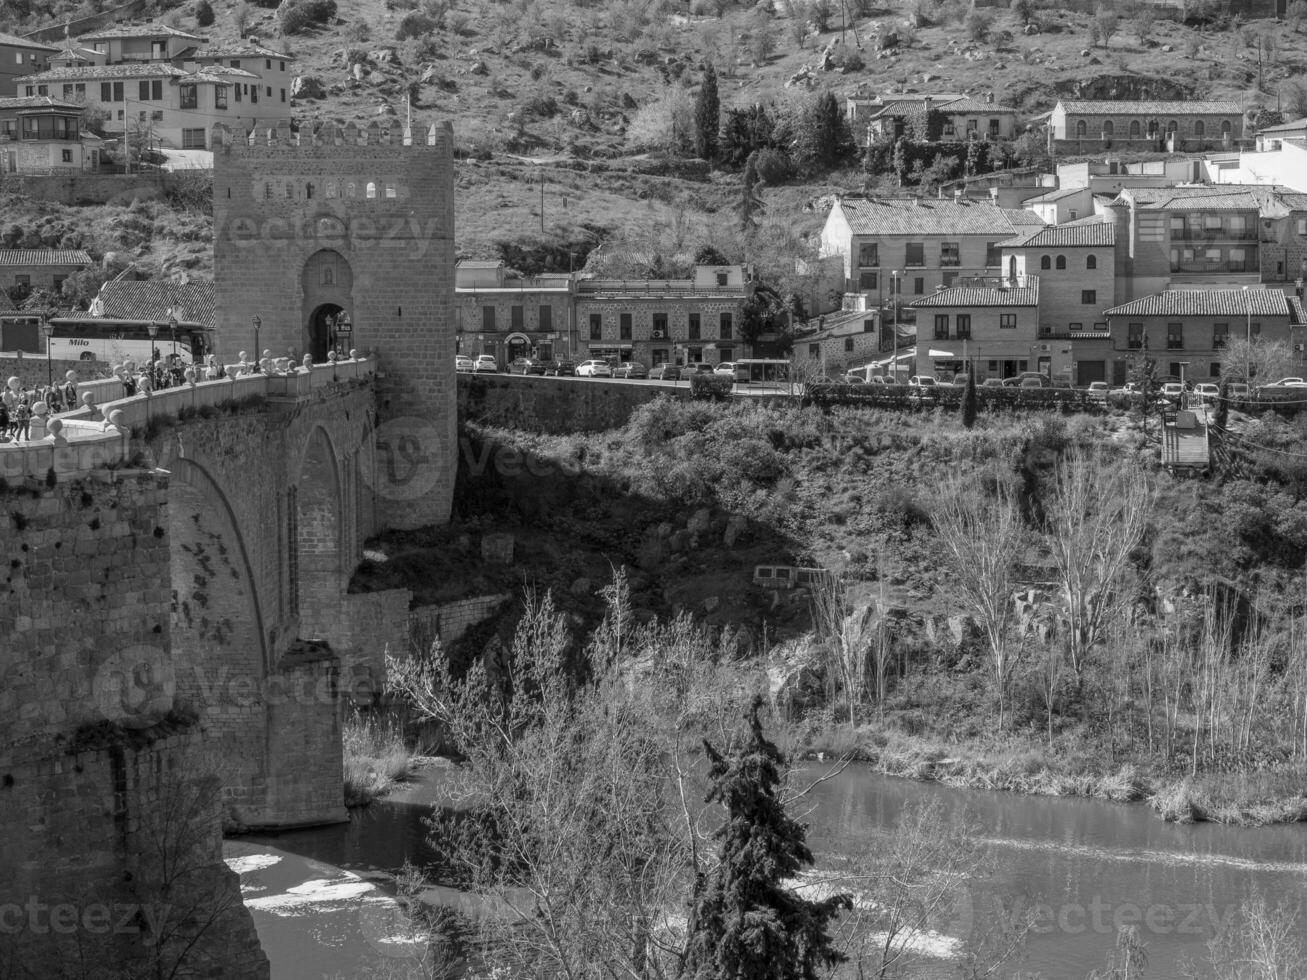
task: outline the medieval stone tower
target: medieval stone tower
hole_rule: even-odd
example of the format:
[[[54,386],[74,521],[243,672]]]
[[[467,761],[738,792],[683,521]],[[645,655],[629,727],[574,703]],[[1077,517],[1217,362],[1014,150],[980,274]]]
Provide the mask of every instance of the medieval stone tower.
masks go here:
[[[251,133],[216,126],[214,132],[214,212],[218,342],[223,359],[232,360],[244,349],[254,360],[256,345],[276,356],[311,354],[315,363],[326,361],[332,349],[379,358],[377,429],[368,477],[380,526],[403,529],[446,522],[450,514],[456,461],[455,333],[453,299],[453,129],[446,122],[418,135],[375,122],[365,128],[328,126],[293,137],[288,127]]]

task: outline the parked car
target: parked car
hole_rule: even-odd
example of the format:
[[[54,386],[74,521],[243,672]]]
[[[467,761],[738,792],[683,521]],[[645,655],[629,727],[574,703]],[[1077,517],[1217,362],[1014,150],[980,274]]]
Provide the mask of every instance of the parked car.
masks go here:
[[[1261,387],[1271,388],[1284,387],[1307,387],[1307,381],[1300,377],[1286,377],[1273,382],[1272,381]]]
[[[663,362],[650,368],[648,375],[650,379],[663,380],[679,380],[682,375],[682,370],[678,365],[667,362]]]
[[[867,383],[863,375],[857,372],[848,372],[843,377],[842,381],[846,384],[851,384],[862,385]]]
[[[935,377],[927,375],[917,375],[908,379],[908,386],[923,391],[929,388],[932,392],[940,386],[938,381]]]
[[[1250,395],[1250,388],[1248,384],[1240,382],[1232,382],[1227,385],[1228,398],[1232,401],[1243,401],[1248,399]]]
[[[729,377],[734,381],[736,373],[734,362],[721,362],[714,368],[713,372],[714,376]]]
[[[497,361],[494,355],[484,354],[476,357],[474,365],[474,370],[479,373],[484,372],[496,372],[499,370]]]
[[[476,371],[476,363],[472,357],[464,355],[456,355],[456,372],[465,373],[470,373]]]
[[[635,361],[629,361],[619,364],[613,371],[613,376],[617,378],[634,379],[645,379],[649,377],[649,372],[647,367],[640,363]]]
[[[544,362],[533,358],[519,357],[510,362],[508,370],[510,374],[533,375],[545,375],[545,369]]]
[[[1025,388],[1041,388],[1052,387],[1051,382],[1042,376],[1035,376],[1027,375],[1018,378],[1016,387]]]
[[[703,362],[697,362],[691,366],[689,373],[694,374],[706,374],[710,375],[714,373],[715,369],[711,363]]]
[[[1220,394],[1220,389],[1217,384],[1208,382],[1196,385],[1193,390],[1192,395],[1197,404],[1210,405],[1214,405],[1218,402]]]
[[[1159,390],[1159,394],[1162,399],[1178,404],[1187,392],[1187,387],[1184,383],[1176,381],[1169,381],[1162,384]]]
[[[980,387],[989,388],[1000,388],[1004,386],[1005,382],[999,378],[986,378],[980,385]]]
[[[566,359],[544,361],[545,374],[552,376],[574,376],[576,372],[576,366],[573,361]]]
[[[884,385],[882,386],[892,385],[897,383],[894,379],[883,375],[874,375],[868,379],[867,383],[873,385]]]
[[[1088,400],[1102,403],[1106,403],[1109,391],[1109,387],[1107,383],[1103,381],[1096,381],[1089,384],[1086,394]]]
[[[604,377],[609,378],[613,377],[613,371],[611,366],[606,360],[598,359],[590,359],[582,362],[576,366],[576,376],[581,377]]]

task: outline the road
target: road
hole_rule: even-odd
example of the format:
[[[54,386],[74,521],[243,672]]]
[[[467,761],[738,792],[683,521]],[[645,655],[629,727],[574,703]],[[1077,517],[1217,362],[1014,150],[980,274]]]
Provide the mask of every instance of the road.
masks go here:
[[[587,384],[598,382],[661,387],[671,390],[688,390],[690,382],[687,377],[677,381],[667,381],[655,379],[620,379],[577,377],[567,376],[562,377],[533,375],[525,376],[497,372],[494,377],[520,378],[524,377],[556,383]],[[801,394],[802,386],[797,383],[792,385],[786,384],[737,382],[732,389],[734,394],[776,395]],[[487,376],[489,372],[483,372],[481,376]],[[472,372],[459,372],[467,375]]]

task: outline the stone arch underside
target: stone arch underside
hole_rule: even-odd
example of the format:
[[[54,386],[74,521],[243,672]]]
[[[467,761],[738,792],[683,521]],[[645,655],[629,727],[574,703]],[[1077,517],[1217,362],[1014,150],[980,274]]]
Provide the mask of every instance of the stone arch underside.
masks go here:
[[[346,586],[342,540],[345,521],[341,480],[335,452],[326,431],[320,426],[315,426],[309,436],[293,483],[295,500],[294,565],[296,572],[293,584],[299,616],[299,635],[302,640],[321,639],[330,642],[341,634],[342,597]]]

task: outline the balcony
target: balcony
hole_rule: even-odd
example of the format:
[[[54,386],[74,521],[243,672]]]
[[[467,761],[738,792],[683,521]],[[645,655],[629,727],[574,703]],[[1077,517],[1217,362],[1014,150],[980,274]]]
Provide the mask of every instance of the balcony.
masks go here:
[[[1192,230],[1186,229],[1182,231],[1172,230],[1170,237],[1171,242],[1256,242],[1258,238],[1258,232],[1255,228],[1238,232],[1225,229],[1212,229]]]

